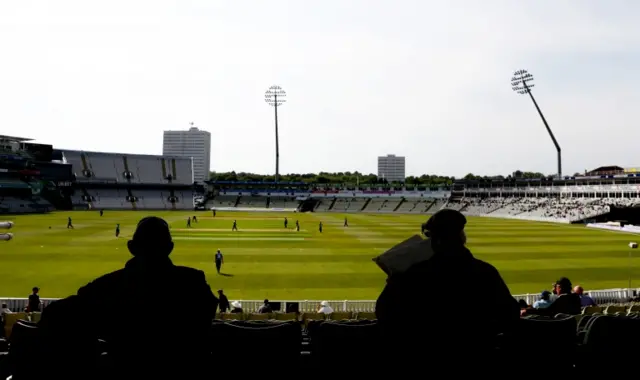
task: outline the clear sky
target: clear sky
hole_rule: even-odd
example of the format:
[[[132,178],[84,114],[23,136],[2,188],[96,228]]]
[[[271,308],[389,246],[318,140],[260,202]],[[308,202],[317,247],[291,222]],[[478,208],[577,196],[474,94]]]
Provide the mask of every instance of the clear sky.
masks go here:
[[[377,156],[389,153],[407,156],[407,174],[507,174],[517,169],[553,173],[556,167],[554,148],[530,100],[511,91],[510,79],[514,70],[527,68],[535,77],[534,93],[563,149],[565,174],[605,165],[640,166],[639,144],[640,84],[640,1],[466,0],[322,0],[261,0],[39,1],[0,1],[0,133],[28,137],[62,148],[155,154],[162,153],[162,130],[189,128],[189,122],[212,133],[212,169],[273,173],[274,165],[273,109],[264,102],[264,90],[276,83],[288,92],[288,102],[280,110],[281,172],[355,171],[376,172]]]

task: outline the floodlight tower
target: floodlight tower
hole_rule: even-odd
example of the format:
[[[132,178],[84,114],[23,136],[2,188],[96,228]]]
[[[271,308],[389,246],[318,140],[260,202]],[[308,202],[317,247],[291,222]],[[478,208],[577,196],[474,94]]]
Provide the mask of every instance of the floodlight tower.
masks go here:
[[[531,90],[534,86],[533,81],[533,76],[525,70],[519,70],[514,72],[511,82],[514,91],[520,94],[528,94],[530,97],[546,128],[548,133],[552,140],[557,151],[557,172],[558,178],[562,178],[562,170],[561,149],[556,139],[545,118],[532,94]]]
[[[276,184],[279,180],[279,146],[278,123],[278,107],[286,102],[286,92],[279,86],[273,84],[265,93],[265,100],[267,104],[274,107],[275,115],[275,132],[276,154],[276,159],[275,180]]]

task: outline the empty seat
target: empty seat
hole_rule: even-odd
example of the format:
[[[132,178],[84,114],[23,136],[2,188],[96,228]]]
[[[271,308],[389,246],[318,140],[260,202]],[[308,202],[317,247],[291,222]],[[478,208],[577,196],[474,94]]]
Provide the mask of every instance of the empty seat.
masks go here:
[[[306,327],[308,327],[310,321],[315,320],[324,320],[326,319],[326,315],[322,313],[311,313],[305,312],[304,314],[303,312],[301,319]]]
[[[627,313],[627,309],[625,306],[611,305],[605,309],[605,314],[610,315],[614,315],[619,313],[624,315],[625,314]]]
[[[275,313],[274,315],[276,320],[287,321],[296,321],[298,320],[298,316],[297,313]]]
[[[347,371],[361,375],[370,375],[379,370],[378,366],[372,365],[371,358],[379,357],[382,351],[382,342],[378,322],[370,321],[312,321],[309,326],[309,336],[311,340],[312,361],[319,368],[328,363],[340,369],[342,375]]]
[[[333,320],[347,320],[352,318],[352,313],[350,312],[334,312],[329,315],[328,319]]]
[[[637,342],[640,341],[640,320],[634,317],[601,315],[593,317],[588,325],[585,332],[583,343],[585,354],[588,358],[600,360],[608,358],[619,360],[623,358],[630,358],[637,355]]]
[[[271,319],[271,314],[267,313],[252,313],[247,316],[247,320],[267,320]]]
[[[628,310],[629,313],[636,313],[640,312],[640,305],[636,304],[635,305],[631,305]]]
[[[221,314],[222,320],[242,320],[246,319],[246,316],[244,314],[240,313],[223,313]]]
[[[18,313],[6,314],[5,313],[4,320],[5,320],[4,327],[4,331],[5,335],[4,336],[8,339],[10,339],[12,332],[13,326],[20,320],[28,320],[28,318],[27,313],[23,312]]]
[[[291,373],[299,368],[301,348],[302,334],[300,327],[296,322],[276,321],[230,321],[228,322],[213,322],[211,332],[211,347],[216,363],[225,364],[216,366],[215,373],[221,378],[238,375],[236,366],[226,364],[235,363],[241,358],[242,362],[251,363],[251,368],[257,372],[283,364]]]
[[[40,364],[43,357],[43,341],[41,333],[36,324],[25,320],[17,320],[12,326],[8,361],[9,365],[9,369],[15,380],[32,379],[41,378],[42,374],[40,371],[40,367],[34,366],[34,360],[38,360]]]
[[[41,313],[39,312],[31,312],[29,316],[30,321],[36,323],[40,321],[41,317]]]
[[[375,314],[375,312],[358,312],[356,318],[356,319],[361,320],[376,320],[377,318]]]
[[[603,307],[597,306],[587,306],[582,310],[582,314],[586,315],[590,315],[603,312]]]
[[[564,374],[572,372],[577,346],[576,336],[577,322],[573,316],[565,316],[557,318],[547,318],[543,317],[533,318],[521,318],[511,331],[505,333],[499,343],[500,355],[496,357],[501,359],[495,364],[506,363],[515,370],[520,366],[519,360],[524,357],[532,357],[552,348],[554,352],[562,353],[561,357],[550,359],[544,362],[545,370]]]

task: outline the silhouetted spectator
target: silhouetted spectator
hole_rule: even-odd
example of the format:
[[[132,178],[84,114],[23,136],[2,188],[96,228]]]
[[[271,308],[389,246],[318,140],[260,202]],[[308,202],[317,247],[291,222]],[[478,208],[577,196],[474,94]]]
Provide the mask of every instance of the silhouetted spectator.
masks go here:
[[[28,297],[28,306],[27,308],[28,312],[37,312],[41,311],[41,303],[40,298],[38,294],[40,289],[38,287],[34,287],[32,290],[32,294]]]
[[[580,298],[582,307],[593,306],[597,306],[597,305],[590,295],[584,294],[584,289],[579,285],[578,285],[574,287],[574,293],[576,293]]]
[[[273,312],[272,308],[269,303],[269,299],[265,299],[263,305],[260,306],[257,312],[260,313],[264,314],[268,314]]]
[[[423,227],[434,253],[430,258],[425,252],[425,260],[413,265],[405,272],[392,275],[387,280],[387,284],[377,300],[376,315],[384,336],[386,351],[380,355],[389,363],[402,363],[404,373],[418,373],[426,368],[430,371],[446,369],[448,375],[457,371],[479,370],[488,364],[484,355],[492,352],[497,334],[509,330],[520,318],[520,307],[496,269],[491,265],[475,258],[465,246],[466,240],[464,229],[466,218],[458,211],[446,209],[435,213]],[[456,360],[461,366],[452,365],[452,360]]]
[[[107,342],[110,367],[109,372],[110,378],[167,378],[175,376],[182,378],[202,378],[206,372],[206,364],[210,356],[209,332],[218,302],[207,283],[203,272],[192,268],[175,266],[168,257],[174,248],[168,224],[158,217],[147,217],[140,221],[128,247],[134,257],[126,263],[125,268],[100,277],[80,289],[77,296],[54,302],[45,309],[40,323],[49,343],[53,370],[59,371],[62,379],[81,375],[76,372],[91,370],[83,367],[91,362],[87,357],[99,337]],[[167,314],[159,312],[159,308],[170,300],[179,300],[190,307],[189,312],[171,311]]]
[[[230,313],[243,313],[242,304],[238,301],[233,301],[231,304],[232,309],[231,309]]]
[[[576,315],[581,314],[581,304],[580,297],[576,294],[571,292],[572,290],[572,285],[569,279],[565,277],[561,277],[554,285],[554,293],[558,296],[546,309],[528,310],[526,314],[533,314],[550,316],[552,317],[558,314],[563,314]]]
[[[221,313],[223,313],[227,312],[230,308],[230,304],[228,299],[226,295],[224,294],[222,289],[220,289],[219,291],[218,289],[219,309]]]
[[[533,307],[535,309],[544,309],[549,307],[552,303],[550,299],[551,293],[551,292],[545,290],[541,292],[540,298],[538,301],[534,302]]]

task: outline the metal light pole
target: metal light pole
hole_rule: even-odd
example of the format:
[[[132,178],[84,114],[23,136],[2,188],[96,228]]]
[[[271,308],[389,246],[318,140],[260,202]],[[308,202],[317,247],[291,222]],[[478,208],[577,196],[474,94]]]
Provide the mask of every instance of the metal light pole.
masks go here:
[[[279,180],[279,146],[278,123],[278,107],[286,102],[286,92],[279,86],[273,84],[265,93],[265,102],[274,107],[275,115],[275,132],[276,154],[276,159],[275,180],[276,184]]]
[[[528,94],[530,97],[546,128],[554,144],[557,151],[557,166],[558,178],[562,178],[562,170],[561,149],[556,139],[545,118],[532,94],[531,90],[534,86],[533,81],[533,76],[525,70],[517,70],[511,80],[512,89],[519,94]]]

